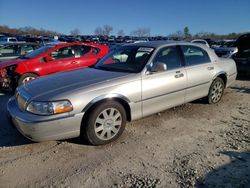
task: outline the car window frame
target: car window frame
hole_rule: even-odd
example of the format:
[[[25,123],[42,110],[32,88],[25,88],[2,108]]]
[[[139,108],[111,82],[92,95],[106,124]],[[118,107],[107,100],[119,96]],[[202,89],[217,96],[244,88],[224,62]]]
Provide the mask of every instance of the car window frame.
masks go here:
[[[48,61],[50,62],[61,61],[74,58],[77,58],[76,53],[77,53],[76,50],[75,45],[71,45],[73,46],[65,46],[57,48],[49,52],[45,57],[47,56],[51,56],[51,53],[55,51],[60,49],[65,48],[72,47],[70,48],[74,49],[75,52],[73,57],[69,57],[63,58],[55,59],[52,61]],[[54,57],[53,55],[52,57]]]
[[[98,48],[90,45],[78,44],[79,45],[75,45],[76,54],[76,58],[83,58],[87,56],[83,55],[85,56],[81,56],[80,51],[80,47],[83,46],[93,48],[98,52],[90,56],[94,56],[98,55],[101,50]],[[87,57],[89,57],[88,55]]]
[[[212,61],[210,57],[208,52],[204,49],[201,47],[194,45],[186,44],[184,45],[180,45],[180,49],[182,54],[182,58],[184,62],[186,68],[187,67],[198,66],[206,64],[213,62]],[[200,63],[198,64],[194,64],[192,65],[188,64],[188,63],[185,57],[184,50],[183,52],[183,47],[188,47],[188,46],[190,47],[197,48],[204,52],[205,52],[205,53],[207,56],[209,61],[207,62]]]
[[[170,48],[174,47],[176,50],[176,52],[179,58],[180,62],[180,67],[172,69],[169,69],[167,65],[167,69],[166,72],[170,71],[174,71],[182,68],[185,66],[183,59],[181,50],[179,45],[166,45],[168,46],[164,46],[158,49],[153,56],[152,60],[150,60],[151,67],[155,62],[155,58],[157,58],[157,56],[161,51],[162,50],[165,48]]]

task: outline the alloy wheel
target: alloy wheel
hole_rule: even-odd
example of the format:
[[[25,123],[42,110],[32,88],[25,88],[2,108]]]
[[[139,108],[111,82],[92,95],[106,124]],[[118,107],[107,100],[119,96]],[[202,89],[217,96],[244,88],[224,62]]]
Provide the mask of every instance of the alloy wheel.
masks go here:
[[[94,126],[96,136],[100,139],[103,140],[109,140],[116,136],[120,129],[122,124],[122,116],[120,112],[117,109],[113,108],[106,108],[108,109],[104,109],[97,117],[95,123],[95,128]]]
[[[213,87],[212,89],[211,98],[213,102],[214,103],[218,102],[221,98],[223,93],[223,84],[220,82],[216,82]]]

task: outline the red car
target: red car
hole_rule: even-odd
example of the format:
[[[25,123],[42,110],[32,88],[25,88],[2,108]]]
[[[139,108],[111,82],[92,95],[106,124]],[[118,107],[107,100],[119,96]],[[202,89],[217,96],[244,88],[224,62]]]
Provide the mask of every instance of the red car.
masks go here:
[[[96,64],[97,60],[101,58],[108,53],[109,49],[108,46],[89,43],[82,43],[76,42],[74,43],[66,43],[52,44],[46,45],[26,55],[13,60],[5,61],[0,61],[0,84],[1,88],[9,88],[14,89],[18,86],[37,77],[68,70],[78,68],[87,67]]]

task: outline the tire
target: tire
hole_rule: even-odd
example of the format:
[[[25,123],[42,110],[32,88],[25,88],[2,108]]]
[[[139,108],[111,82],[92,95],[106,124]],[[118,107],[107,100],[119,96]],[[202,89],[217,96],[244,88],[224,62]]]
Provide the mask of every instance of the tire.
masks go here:
[[[218,103],[221,99],[223,95],[225,86],[224,82],[221,78],[217,77],[212,83],[210,87],[208,96],[207,97],[207,102],[210,104],[214,104]]]
[[[27,73],[23,75],[19,78],[18,82],[18,86],[19,86],[25,83],[38,77],[38,75],[33,73]]]
[[[92,109],[91,109],[85,122],[87,124],[83,124],[83,129],[85,138],[90,144],[95,145],[102,145],[107,144],[115,140],[120,137],[120,136],[123,132],[125,128],[126,122],[126,114],[125,110],[121,104],[115,101],[110,101],[99,104]]]

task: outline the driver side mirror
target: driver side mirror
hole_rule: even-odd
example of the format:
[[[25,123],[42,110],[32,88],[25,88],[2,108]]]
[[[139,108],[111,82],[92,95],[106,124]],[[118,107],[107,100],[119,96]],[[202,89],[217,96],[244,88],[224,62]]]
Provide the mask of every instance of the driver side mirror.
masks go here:
[[[150,69],[150,72],[163,72],[167,70],[167,65],[165,63],[159,62],[155,62],[157,63],[154,63]]]
[[[52,56],[48,56],[50,55],[46,56],[43,58],[45,62],[47,62],[55,60],[56,59]]]

